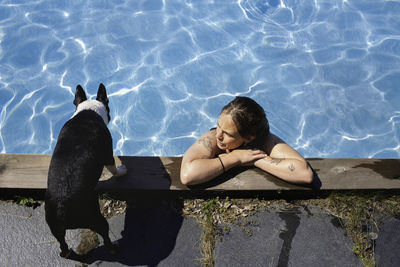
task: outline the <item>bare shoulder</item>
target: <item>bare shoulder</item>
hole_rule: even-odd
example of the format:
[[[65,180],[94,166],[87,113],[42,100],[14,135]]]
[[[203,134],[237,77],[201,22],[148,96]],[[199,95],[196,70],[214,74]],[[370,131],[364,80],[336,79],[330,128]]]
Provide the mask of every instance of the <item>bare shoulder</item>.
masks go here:
[[[272,133],[271,132],[267,138],[266,147],[267,151],[266,151],[271,157],[282,158],[293,158],[301,160],[305,159],[292,147],[285,142],[280,138]]]
[[[265,152],[270,155],[273,149],[274,149],[276,145],[281,144],[285,144],[285,143],[282,139],[275,135],[271,133],[270,132],[265,141],[264,148]]]
[[[202,135],[195,143],[194,145],[199,146],[200,149],[205,149],[210,152],[215,152],[216,146],[216,140],[215,135],[216,137],[216,131],[214,130],[210,130]]]
[[[199,138],[185,153],[183,157],[183,160],[187,161],[191,161],[196,159],[205,158],[213,158],[216,154],[218,149],[217,148],[216,140],[215,136],[216,134],[215,130],[210,130],[199,137]]]

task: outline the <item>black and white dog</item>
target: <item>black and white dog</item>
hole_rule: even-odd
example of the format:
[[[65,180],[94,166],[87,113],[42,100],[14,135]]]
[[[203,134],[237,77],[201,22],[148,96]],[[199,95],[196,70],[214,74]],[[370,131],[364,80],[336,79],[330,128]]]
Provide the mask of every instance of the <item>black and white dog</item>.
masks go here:
[[[46,192],[45,209],[46,220],[52,233],[60,244],[61,251],[60,256],[67,258],[71,255],[72,250],[70,250],[65,240],[66,229],[88,228],[102,236],[105,246],[112,252],[116,252],[116,247],[109,238],[109,224],[100,212],[98,197],[95,188],[100,177],[104,166],[115,176],[122,176],[128,172],[124,164],[116,168],[113,156],[112,138],[107,126],[110,119],[107,94],[104,85],[100,83],[96,100],[88,100],[82,87],[77,85],[74,103],[77,109],[71,119],[67,121],[61,130],[52,156],[48,173],[48,187]]]

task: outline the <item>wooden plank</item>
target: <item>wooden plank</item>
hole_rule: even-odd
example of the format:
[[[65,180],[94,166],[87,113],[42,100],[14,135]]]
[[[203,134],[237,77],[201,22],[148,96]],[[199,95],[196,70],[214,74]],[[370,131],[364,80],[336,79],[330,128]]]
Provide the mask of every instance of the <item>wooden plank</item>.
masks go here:
[[[47,188],[47,173],[51,156],[52,155],[8,154],[0,154],[0,188],[11,188],[34,189],[42,189]]]
[[[351,159],[326,158],[322,159],[307,159],[317,174],[322,183],[321,190],[344,190],[363,189],[367,190],[372,189],[400,189],[400,159]],[[253,168],[243,171],[239,170],[226,175],[226,179],[218,178],[207,187],[206,190],[305,190],[309,189],[302,186],[290,184],[264,172],[257,168]],[[221,179],[222,184],[216,181]]]
[[[188,187],[180,183],[179,174],[181,161],[181,157],[153,157],[115,156],[116,162],[125,164],[128,169],[128,175],[121,177],[113,177],[105,168],[97,188],[102,191],[157,190],[170,190],[174,191],[185,190],[199,190],[216,191],[255,190],[259,191],[268,190],[310,190],[305,187],[287,183],[256,168],[235,168],[210,182],[199,186]],[[319,159],[307,159],[317,173],[322,183],[321,190],[383,189],[400,189],[400,159],[358,159],[323,158]],[[0,188],[37,189],[45,189],[47,185],[47,173],[51,155],[13,154],[0,154]]]

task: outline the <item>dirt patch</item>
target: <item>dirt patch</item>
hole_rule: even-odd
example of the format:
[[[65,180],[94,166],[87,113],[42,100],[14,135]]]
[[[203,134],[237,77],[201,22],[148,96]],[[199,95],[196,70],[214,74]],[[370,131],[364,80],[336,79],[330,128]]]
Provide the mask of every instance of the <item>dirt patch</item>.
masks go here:
[[[100,198],[99,202],[102,215],[107,219],[108,219],[118,214],[124,214],[126,211],[127,205],[126,201],[116,200],[109,197],[105,197],[107,198]]]

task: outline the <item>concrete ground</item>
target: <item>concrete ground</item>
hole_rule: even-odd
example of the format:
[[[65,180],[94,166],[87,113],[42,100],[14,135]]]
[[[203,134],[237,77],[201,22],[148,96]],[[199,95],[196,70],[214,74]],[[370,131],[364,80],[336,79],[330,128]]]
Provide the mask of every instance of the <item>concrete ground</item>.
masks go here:
[[[84,263],[74,260],[67,260],[58,256],[59,245],[51,234],[44,219],[44,204],[34,208],[21,206],[9,201],[0,201],[0,266],[174,266],[202,266],[202,255],[201,251],[203,228],[195,219],[179,215],[171,209],[169,201],[161,201],[155,205],[143,206],[128,203],[125,213],[115,215],[108,220],[110,227],[110,238],[122,245],[118,255],[111,255],[103,246],[102,239],[97,247],[82,230],[67,230],[67,243],[77,252],[87,245],[96,247],[85,257]],[[271,209],[257,212],[249,218],[253,222],[246,226],[246,231],[237,225],[229,225],[216,240],[214,247],[214,266],[363,266],[360,260],[353,252],[353,243],[346,235],[337,218],[316,208],[307,209],[299,208],[288,210]],[[386,217],[379,225],[379,230],[375,245],[375,261],[378,266],[400,266],[400,220]]]

